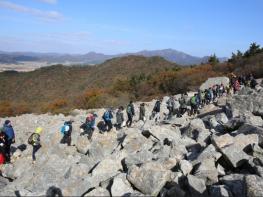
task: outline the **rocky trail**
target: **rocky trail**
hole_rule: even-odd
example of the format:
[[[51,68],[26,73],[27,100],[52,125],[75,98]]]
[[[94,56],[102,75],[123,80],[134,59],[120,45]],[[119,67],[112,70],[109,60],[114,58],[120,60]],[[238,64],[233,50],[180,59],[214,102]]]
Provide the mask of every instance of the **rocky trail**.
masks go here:
[[[9,117],[16,133],[16,142],[13,146],[12,163],[0,166],[0,196],[44,196],[49,191],[59,190],[63,196],[158,196],[162,197],[221,196],[241,197],[250,196],[263,196],[263,90],[262,84],[257,86],[255,90],[245,87],[236,95],[219,98],[215,103],[204,107],[196,117],[190,117],[186,115],[180,118],[173,117],[164,124],[156,124],[148,119],[142,129],[143,122],[136,121],[130,129],[125,127],[118,131],[114,129],[110,132],[101,134],[96,130],[93,135],[91,142],[86,136],[81,136],[79,127],[84,120],[88,111],[80,110],[73,110],[70,116],[45,114],[41,115],[27,114],[16,117]],[[41,136],[42,148],[36,153],[37,161],[33,165],[31,160],[32,146],[27,144],[27,139],[37,126],[42,126],[44,130]],[[62,136],[59,130],[64,121],[73,119],[72,146],[67,146],[59,143]],[[146,117],[150,116],[155,101],[146,103]],[[165,97],[161,107],[162,113],[167,113],[165,102],[168,98]],[[135,103],[136,115],[135,120],[138,119],[139,102]],[[100,119],[105,109],[95,109]],[[4,119],[0,119],[0,123],[4,123]]]

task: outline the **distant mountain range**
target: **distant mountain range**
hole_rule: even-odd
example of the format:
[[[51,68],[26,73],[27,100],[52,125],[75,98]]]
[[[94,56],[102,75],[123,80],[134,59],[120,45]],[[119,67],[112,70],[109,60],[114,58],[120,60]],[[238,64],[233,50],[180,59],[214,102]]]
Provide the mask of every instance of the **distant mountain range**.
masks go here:
[[[131,55],[150,57],[156,56],[160,56],[169,61],[174,62],[180,65],[192,65],[197,64],[206,63],[209,57],[210,56],[200,57],[192,56],[183,52],[172,49],[166,49],[162,50],[147,50],[141,51],[134,53],[127,53],[112,55],[108,55],[100,53],[92,52],[85,54],[69,54],[49,53],[45,53],[23,52],[8,52],[0,51],[0,63],[11,64],[15,64],[21,61],[42,61],[47,62],[50,64],[54,63],[69,64],[99,64],[104,62],[107,60],[117,57],[121,57]],[[224,57],[218,59],[222,62],[228,59]]]

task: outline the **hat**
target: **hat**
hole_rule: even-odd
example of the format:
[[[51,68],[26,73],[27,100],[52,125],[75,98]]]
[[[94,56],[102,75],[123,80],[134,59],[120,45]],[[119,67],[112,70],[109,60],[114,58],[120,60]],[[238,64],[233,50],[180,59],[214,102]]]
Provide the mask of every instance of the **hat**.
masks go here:
[[[43,130],[43,128],[41,127],[37,127],[36,131],[35,132],[35,133],[40,134]]]
[[[9,120],[5,120],[5,123],[3,124],[7,125],[12,122]]]

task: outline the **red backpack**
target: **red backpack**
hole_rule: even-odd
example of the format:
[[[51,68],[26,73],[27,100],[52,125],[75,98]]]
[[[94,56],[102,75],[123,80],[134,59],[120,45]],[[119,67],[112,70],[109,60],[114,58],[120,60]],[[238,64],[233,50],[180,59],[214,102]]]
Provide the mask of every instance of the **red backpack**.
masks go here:
[[[88,122],[92,122],[95,118],[93,114],[89,113],[87,116],[86,121]]]
[[[3,164],[4,164],[5,160],[4,154],[2,153],[0,153],[0,165]]]

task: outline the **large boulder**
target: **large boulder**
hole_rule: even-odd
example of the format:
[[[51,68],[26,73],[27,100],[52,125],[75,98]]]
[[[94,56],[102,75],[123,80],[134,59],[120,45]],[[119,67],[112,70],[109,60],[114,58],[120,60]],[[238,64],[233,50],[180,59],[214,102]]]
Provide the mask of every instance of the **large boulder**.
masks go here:
[[[193,167],[191,163],[189,161],[185,160],[181,160],[179,163],[180,167],[181,170],[184,175],[186,175],[190,174],[191,170],[192,172]]]
[[[133,166],[131,165],[136,165],[141,164],[146,162],[151,161],[154,156],[153,157],[153,153],[147,150],[143,150],[141,151],[136,153],[128,154],[124,161],[127,168],[129,169],[129,167]]]
[[[263,178],[255,175],[249,175],[245,176],[245,184],[246,192],[246,196],[250,197],[254,197],[263,196]]]
[[[228,77],[216,77],[212,78],[208,78],[208,80],[205,80],[207,81],[203,83],[200,87],[201,90],[209,89],[210,87],[214,87],[213,86],[218,84],[219,85],[223,84],[225,87],[229,85],[229,81],[230,81]]]
[[[90,143],[91,145],[89,138],[88,140],[87,136],[79,136],[77,139],[76,147],[78,152],[82,154],[87,154],[88,151],[90,147]]]
[[[262,147],[263,147],[263,128],[249,124],[245,124],[239,128],[237,133],[241,133],[246,135],[250,134],[254,134],[258,135],[259,140],[258,144]]]
[[[133,193],[134,191],[128,180],[126,178],[126,174],[121,174],[119,175],[113,179],[113,182],[111,188],[111,195],[114,196],[123,196],[128,195]]]
[[[207,190],[206,188],[205,181],[196,177],[192,175],[188,175],[187,178],[188,188],[190,192],[191,196],[208,196]]]
[[[206,184],[207,185],[211,185],[218,182],[218,173],[217,169],[215,165],[215,160],[211,158],[207,158],[209,159],[205,159],[200,163],[195,166],[196,171],[195,172],[195,176],[204,180],[205,180]]]
[[[148,162],[150,163],[146,163],[139,167],[135,165],[133,166],[129,169],[127,178],[131,184],[144,194],[146,195],[157,196],[158,194],[166,183],[167,182],[171,180],[171,172],[165,169],[160,163],[156,162]]]
[[[259,116],[263,116],[263,93],[262,91],[258,92],[250,91],[249,94],[236,95],[231,98],[230,97],[227,101],[227,108],[226,108],[229,115],[230,115],[233,117],[237,117],[243,115],[253,114]]]
[[[110,178],[115,176],[115,175],[119,174],[122,169],[121,161],[117,159],[104,159],[93,169],[92,173],[92,177],[97,180],[100,181],[104,181]]]
[[[235,168],[243,164],[244,162],[249,160],[249,156],[242,150],[245,148],[249,145],[258,143],[258,136],[254,134],[248,135],[246,135],[240,134],[234,137],[233,137],[228,134],[224,134],[226,135],[217,136],[213,136],[212,141],[213,145],[219,150],[230,164]]]
[[[210,133],[208,129],[206,129],[204,122],[200,119],[196,118],[198,119],[193,119],[188,126],[182,129],[184,134],[185,134],[189,137],[195,140],[203,146],[206,146],[207,143],[210,135]]]

